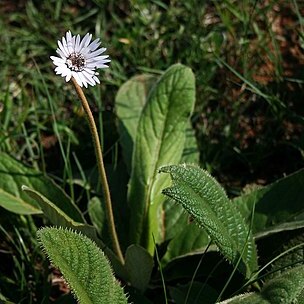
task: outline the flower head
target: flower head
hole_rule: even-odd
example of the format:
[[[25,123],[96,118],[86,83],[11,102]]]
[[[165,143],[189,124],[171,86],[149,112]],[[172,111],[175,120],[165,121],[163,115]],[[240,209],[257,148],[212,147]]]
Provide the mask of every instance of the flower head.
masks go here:
[[[106,47],[98,49],[100,43],[98,38],[91,43],[92,35],[87,33],[82,40],[79,35],[73,36],[69,30],[60,42],[58,39],[58,47],[56,51],[60,57],[50,56],[56,68],[55,69],[56,74],[60,74],[68,82],[73,77],[82,88],[83,84],[86,88],[90,83],[91,87],[100,82],[97,76],[99,74],[95,70],[99,68],[106,68],[108,67],[107,63],[111,61],[108,55],[100,55],[106,51]]]

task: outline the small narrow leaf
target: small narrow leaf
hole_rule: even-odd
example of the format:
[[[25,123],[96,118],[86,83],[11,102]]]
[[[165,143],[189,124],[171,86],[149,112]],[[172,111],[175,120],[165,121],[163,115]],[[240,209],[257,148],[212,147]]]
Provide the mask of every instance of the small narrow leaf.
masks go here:
[[[54,203],[49,200],[40,193],[23,185],[22,190],[28,194],[32,198],[37,202],[44,214],[49,220],[53,225],[58,226],[73,228],[81,231],[91,237],[94,233],[95,229],[94,227],[83,223],[76,222],[71,218],[61,209]]]
[[[24,165],[5,153],[0,152],[0,206],[12,212],[20,214],[40,214],[41,210],[35,200],[26,195],[21,189],[21,186],[25,184],[32,188],[38,189],[44,196],[51,200],[56,200],[59,205],[57,206],[60,208],[73,219],[80,222],[84,222],[84,219],[79,209],[64,192],[61,188],[60,188],[49,178],[45,176],[40,172]]]
[[[173,165],[160,168],[160,172],[170,173],[172,180],[172,186],[163,190],[163,193],[182,205],[196,221],[200,226],[204,227],[207,232],[214,241],[224,255],[235,265],[242,254],[242,260],[238,267],[248,278],[251,273],[257,269],[257,261],[255,245],[251,234],[243,219],[234,204],[228,198],[223,188],[205,171],[194,165]]]
[[[85,304],[103,304],[101,303],[118,304],[127,303],[127,298],[118,282],[115,279],[112,270],[108,261],[104,254],[96,244],[88,238],[71,230],[54,228],[43,228],[37,232],[38,238],[51,262],[60,269],[64,277],[72,289],[74,294],[80,303]]]
[[[101,234],[102,236],[102,231],[105,224],[105,213],[101,205],[101,202],[99,198],[98,197],[95,197],[91,198],[88,204],[88,212],[93,225],[97,230],[100,236]]]

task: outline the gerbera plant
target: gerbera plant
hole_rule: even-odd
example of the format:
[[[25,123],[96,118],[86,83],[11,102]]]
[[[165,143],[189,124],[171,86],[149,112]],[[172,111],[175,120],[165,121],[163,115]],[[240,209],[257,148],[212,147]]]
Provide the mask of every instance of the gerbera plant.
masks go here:
[[[74,36],[69,30],[60,42],[58,39],[58,47],[56,51],[60,57],[50,56],[56,68],[55,69],[56,74],[59,74],[64,77],[67,82],[71,79],[82,104],[83,108],[87,116],[88,121],[94,145],[97,161],[98,168],[103,189],[109,227],[114,249],[121,263],[123,264],[123,256],[120,247],[115,226],[110,193],[103,160],[101,145],[95,121],[86,98],[82,89],[82,86],[88,87],[88,83],[93,86],[100,82],[98,78],[98,73],[95,69],[102,68],[107,68],[110,61],[109,55],[100,55],[106,51],[106,48],[98,48],[101,43],[98,38],[92,42],[92,35],[87,33],[82,40],[79,34]]]
[[[94,145],[104,197],[106,220],[102,217],[99,203],[93,207],[89,204],[88,212],[92,226],[88,224],[81,211],[63,191],[47,177],[34,170],[24,166],[4,153],[0,153],[0,206],[19,214],[44,214],[56,228],[41,228],[36,235],[53,264],[60,269],[80,304],[118,303],[125,304],[129,301],[113,274],[111,265],[117,277],[126,285],[132,303],[161,303],[164,296],[166,303],[216,303],[232,294],[237,296],[220,303],[304,303],[303,228],[303,185],[304,171],[302,170],[271,185],[245,194],[232,201],[223,188],[209,173],[199,168],[198,150],[190,121],[195,102],[195,78],[190,68],[177,63],[158,76],[145,74],[134,77],[121,86],[116,96],[116,109],[119,139],[124,165],[112,173],[129,177],[127,186],[124,178],[112,185],[124,206],[124,216],[114,221],[110,192],[103,161],[102,149],[93,115],[82,88],[99,84],[98,69],[107,68],[110,60],[98,38],[92,41],[92,35],[86,34],[83,38],[68,31],[62,39],[58,41],[57,57],[51,56],[57,74],[72,82],[80,99],[87,117]],[[108,223],[112,243],[108,247],[100,237],[105,235],[104,222]],[[278,233],[293,231],[287,245],[278,243],[281,237]],[[259,261],[257,257],[256,242],[270,243],[269,249],[259,251]],[[274,243],[279,246],[277,257],[271,258]],[[159,291],[161,284],[166,285],[162,296]],[[120,229],[122,240],[118,240],[116,229]],[[265,267],[259,268],[260,261],[266,261]],[[22,187],[24,193],[13,192]],[[156,250],[161,248],[160,255]]]

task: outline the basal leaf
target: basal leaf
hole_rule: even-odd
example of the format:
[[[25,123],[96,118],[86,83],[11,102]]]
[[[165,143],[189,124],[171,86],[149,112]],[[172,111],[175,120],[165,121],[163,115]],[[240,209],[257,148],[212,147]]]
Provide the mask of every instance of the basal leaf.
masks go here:
[[[193,223],[193,224],[184,225],[183,230],[174,237],[169,243],[166,252],[161,261],[163,266],[164,266],[168,263],[173,259],[178,258],[185,255],[193,254],[201,252],[204,252],[210,240],[208,236],[205,231],[204,231],[199,227]]]
[[[25,186],[21,188],[36,201],[39,205],[44,214],[54,226],[68,228],[78,231],[85,235],[97,243],[98,246],[103,249],[111,261],[113,266],[115,270],[121,277],[125,278],[126,275],[122,266],[115,255],[110,248],[108,248],[97,236],[96,228],[92,226],[85,223],[80,223],[73,220],[52,202],[50,201],[41,194],[40,193]]]
[[[3,152],[0,152],[0,206],[12,212],[22,214],[38,214],[42,212],[35,200],[26,195],[21,189],[21,185],[26,185],[32,188],[37,189],[47,198],[58,202],[60,208],[73,219],[80,222],[84,222],[84,219],[81,213],[77,207],[63,191],[50,179],[45,176],[40,172],[26,166]]]
[[[141,113],[146,101],[151,88],[155,83],[158,77],[147,74],[144,74],[133,77],[121,86],[116,96],[115,103],[118,119],[119,117],[119,126],[120,142],[122,146],[123,150],[123,154],[129,173],[131,170],[131,163],[132,157],[133,147],[136,137],[138,124]]]
[[[298,229],[298,230],[282,232],[272,236],[265,239],[259,244],[264,247],[260,248],[265,261],[264,263],[268,262],[271,260],[275,259],[271,265],[269,270],[270,272],[267,277],[270,278],[278,277],[282,273],[296,266],[304,265],[304,229]]]
[[[277,181],[265,187],[254,190],[239,197],[233,200],[249,223],[254,203],[255,205],[255,210],[253,226],[253,232],[263,235],[263,232],[271,227],[275,229],[275,226],[288,222],[296,221],[296,216],[303,212],[304,212],[304,206],[303,202],[304,198],[304,169],[299,171]]]
[[[123,149],[123,153],[129,172],[131,168],[131,164],[133,148],[136,137],[138,124],[141,113],[150,92],[153,86],[159,78],[158,76],[147,74],[141,74],[133,77],[121,86],[116,96],[115,103],[118,119],[119,117],[119,127],[120,141]],[[186,132],[186,138],[184,150],[182,156],[182,162],[193,163],[199,163],[199,152],[193,128],[192,127],[190,122]]]
[[[168,241],[169,240],[173,239],[175,237],[184,230],[185,226],[187,226],[189,222],[189,216],[181,205],[177,204],[172,200],[169,199],[165,201],[163,205],[164,214],[164,240]]]
[[[127,248],[125,259],[125,267],[128,274],[129,280],[132,286],[143,292],[145,291],[149,283],[154,263],[152,256],[143,248],[137,245],[132,245]]]
[[[38,238],[51,262],[60,269],[64,277],[72,289],[74,294],[80,303],[85,304],[100,304],[105,303],[114,304],[127,303],[127,298],[118,282],[115,279],[112,270],[108,261],[101,249],[90,239],[85,236],[71,230],[54,228],[43,228],[37,232]]]
[[[257,269],[257,261],[255,245],[252,236],[241,215],[233,203],[228,198],[224,190],[215,179],[210,176],[207,172],[194,165],[173,165],[160,168],[160,172],[166,173],[170,173],[172,181],[172,186],[163,190],[163,193],[173,199],[184,207],[200,226],[204,227],[207,232],[222,252],[235,266],[240,256],[242,256],[241,263],[237,266],[248,278],[251,273]]]
[[[199,164],[199,151],[196,138],[195,135],[194,129],[193,129],[191,124],[189,121],[189,125],[186,129],[186,137],[185,141],[184,148],[181,160],[181,163],[186,163]]]
[[[279,304],[284,303],[288,304],[297,303],[303,303],[299,301],[303,300],[304,282],[304,266],[299,266],[285,272],[280,276],[268,281],[269,282],[265,283],[260,293],[251,293],[240,295],[228,300],[220,302],[222,304]]]
[[[161,189],[168,181],[168,177],[157,175],[157,170],[159,166],[170,163],[179,163],[184,148],[185,136],[185,129],[188,123],[189,117],[193,109],[195,94],[194,76],[190,69],[182,65],[178,64],[168,69],[154,86],[150,93],[141,115],[138,126],[135,145],[133,151],[131,176],[129,185],[128,200],[131,209],[130,216],[130,235],[131,243],[141,244],[152,253],[154,246],[152,238],[152,232],[157,242],[161,237],[162,232],[159,226],[159,216],[161,216],[161,208],[164,198],[160,195]]]

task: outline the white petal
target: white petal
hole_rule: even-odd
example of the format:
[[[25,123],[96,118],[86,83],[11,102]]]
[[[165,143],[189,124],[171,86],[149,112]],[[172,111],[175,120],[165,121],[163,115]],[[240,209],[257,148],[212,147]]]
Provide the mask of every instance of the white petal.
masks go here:
[[[70,71],[68,68],[68,72],[65,79],[67,83],[70,79],[71,79],[72,75],[71,69]]]
[[[105,58],[108,58],[108,55],[103,55],[101,56],[97,56],[93,58],[88,59],[87,62],[100,61],[108,62],[111,60]]]
[[[77,72],[73,71],[72,70],[72,75],[75,79],[79,86],[82,87],[82,82]]]
[[[80,44],[80,50],[81,50],[86,47],[89,43],[91,39],[91,36],[88,32],[82,40]]]
[[[82,82],[85,87],[87,88],[87,83],[86,79],[81,71],[80,73],[79,71],[78,75]]]
[[[74,46],[73,39],[72,35],[70,31],[69,30],[66,34],[66,42],[69,53],[70,54],[74,52]]]
[[[75,46],[75,52],[77,52],[78,53],[80,49],[80,37],[79,33],[76,37]]]
[[[84,71],[82,71],[82,73],[85,78],[90,85],[93,86],[95,85],[95,81],[93,79],[94,74],[87,73],[84,69]]]
[[[106,48],[102,48],[100,49],[90,53],[85,57],[89,58],[96,57],[101,54],[106,50]],[[107,55],[106,55],[107,57],[109,56]]]
[[[65,37],[63,37],[62,40],[62,45],[64,50],[67,55],[67,58],[70,54],[70,52],[68,47],[67,44]]]
[[[56,75],[57,74],[64,75],[68,74],[67,73],[68,68],[64,66],[59,66],[55,68]]]
[[[63,51],[58,48],[57,47],[56,53],[60,55],[61,58],[66,59],[67,57],[63,52]]]
[[[71,31],[68,31],[66,34],[66,41],[68,42],[72,40],[72,36]]]
[[[99,38],[95,39],[88,47],[89,48],[91,52],[95,51],[101,43]]]
[[[58,42],[59,50],[63,53],[65,57],[69,57],[67,56],[69,55],[67,51],[59,39]]]
[[[92,34],[89,34],[89,37],[88,37],[86,42],[85,43],[84,47],[87,47],[89,45],[92,38]]]
[[[99,85],[100,83],[100,82],[98,78],[99,77],[93,76],[93,80],[97,82]]]
[[[50,56],[51,60],[52,58],[53,63],[57,65],[60,64],[65,64],[65,59],[59,58],[60,57]]]
[[[92,75],[95,75],[95,73],[92,69],[86,68],[84,68],[84,72],[85,70],[88,74]]]

